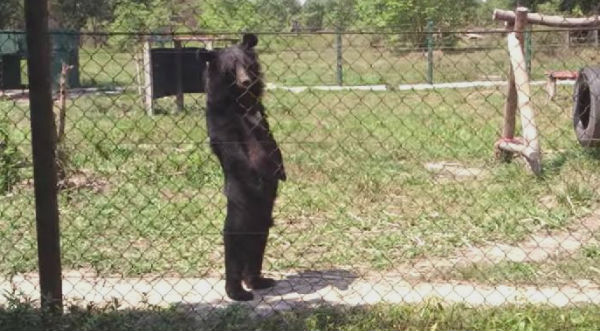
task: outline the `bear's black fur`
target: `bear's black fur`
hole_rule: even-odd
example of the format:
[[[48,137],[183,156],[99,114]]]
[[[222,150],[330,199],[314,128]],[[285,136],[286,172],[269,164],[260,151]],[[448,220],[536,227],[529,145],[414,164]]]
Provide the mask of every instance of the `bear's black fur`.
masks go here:
[[[273,223],[272,216],[273,207],[277,192],[278,181],[286,179],[281,152],[270,131],[261,97],[264,87],[260,66],[254,47],[259,40],[252,34],[245,34],[241,43],[215,52],[210,57],[207,90],[207,124],[211,148],[221,164],[225,179],[225,194],[227,198],[227,212],[224,229],[226,288],[227,295],[232,299],[244,301],[253,299],[253,295],[242,288],[242,280],[250,290],[272,287],[276,281],[261,276],[262,263],[269,230]]]

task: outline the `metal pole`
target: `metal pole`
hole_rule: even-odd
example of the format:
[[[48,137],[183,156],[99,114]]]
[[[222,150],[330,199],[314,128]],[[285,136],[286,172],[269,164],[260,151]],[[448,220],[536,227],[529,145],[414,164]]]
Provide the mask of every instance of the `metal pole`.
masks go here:
[[[56,148],[56,133],[52,106],[50,68],[50,45],[48,29],[48,13],[47,0],[25,0],[25,11],[28,54],[27,60],[29,83],[29,96],[31,120],[36,220],[39,273],[42,308],[57,313],[62,313],[62,293],[59,224],[59,218],[57,198],[57,168],[55,156]]]
[[[434,48],[433,33],[433,21],[429,20],[427,24],[427,47],[428,51],[427,56],[427,75],[426,79],[428,84],[433,84],[433,68],[434,64],[433,53]]]
[[[528,75],[531,77],[532,61],[532,36],[531,27],[528,27],[528,28],[525,33],[525,51],[526,67]]]
[[[337,29],[336,40],[336,52],[337,54],[336,59],[337,63],[336,67],[337,71],[337,84],[340,86],[344,85],[343,84],[343,69],[342,64],[343,60],[342,51],[342,36],[341,29],[339,28]]]
[[[175,67],[176,73],[176,101],[177,111],[179,112],[183,111],[184,107],[183,79],[182,77],[183,73],[182,62],[182,53],[183,51],[182,46],[182,42],[179,40],[174,40],[174,44],[176,52],[175,63],[176,69]]]

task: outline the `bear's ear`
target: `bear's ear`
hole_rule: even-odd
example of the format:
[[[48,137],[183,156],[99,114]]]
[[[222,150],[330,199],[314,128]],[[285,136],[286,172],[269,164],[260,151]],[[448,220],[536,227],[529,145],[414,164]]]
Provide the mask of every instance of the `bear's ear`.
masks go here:
[[[250,49],[256,46],[258,42],[258,39],[256,35],[254,34],[244,34],[242,40],[242,44],[246,49]]]

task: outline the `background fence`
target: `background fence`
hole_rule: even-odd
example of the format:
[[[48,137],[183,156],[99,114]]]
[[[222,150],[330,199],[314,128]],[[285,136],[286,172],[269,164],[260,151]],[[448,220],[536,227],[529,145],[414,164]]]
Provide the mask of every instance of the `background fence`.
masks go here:
[[[264,263],[264,273],[279,280],[275,289],[255,292],[256,299],[246,304],[234,304],[225,297],[222,234],[225,206],[222,172],[208,145],[205,120],[206,96],[202,93],[185,94],[181,108],[173,96],[153,100],[153,116],[148,116],[144,90],[149,86],[143,46],[171,48],[177,38],[184,47],[225,47],[241,37],[238,32],[145,32],[53,31],[53,91],[59,92],[62,63],[75,65],[67,75],[68,93],[64,104],[56,94],[55,111],[65,110],[64,134],[59,141],[59,198],[63,295],[66,306],[89,306],[87,311],[72,309],[70,327],[95,328],[192,328],[223,329],[250,326],[272,328],[280,323],[310,329],[363,325],[340,312],[382,303],[373,312],[391,318],[390,308],[439,302],[480,313],[499,306],[501,313],[533,307],[562,307],[563,326],[578,326],[568,311],[576,305],[587,318],[597,312],[600,296],[598,151],[579,146],[573,128],[573,80],[559,81],[557,95],[550,101],[545,86],[548,72],[593,66],[599,60],[596,31],[533,29],[529,34],[532,96],[543,154],[543,175],[534,177],[519,157],[506,164],[495,157],[494,143],[501,137],[509,60],[504,31],[492,30],[433,29],[422,31],[400,29],[273,32],[259,32],[258,52],[265,76],[266,92],[263,100],[286,166],[288,181],[281,184]],[[2,315],[10,328],[24,321],[8,313],[23,309],[22,302],[39,298],[38,288],[30,118],[22,25],[15,23],[0,34],[2,65],[0,110],[0,280]],[[403,321],[390,324],[365,324],[364,328],[432,327],[434,320],[405,307]],[[95,307],[103,307],[96,321],[88,318]],[[454,322],[440,325],[449,328],[475,327]],[[332,310],[305,309],[332,305]],[[410,40],[426,40],[425,48]],[[253,312],[262,316],[249,323]]]

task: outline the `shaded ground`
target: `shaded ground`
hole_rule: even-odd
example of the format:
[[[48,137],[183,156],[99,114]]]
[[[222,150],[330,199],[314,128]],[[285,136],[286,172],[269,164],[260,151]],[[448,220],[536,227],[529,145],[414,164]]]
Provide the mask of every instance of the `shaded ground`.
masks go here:
[[[358,275],[345,270],[333,270],[274,275],[280,280],[274,289],[256,292],[256,299],[247,304],[260,313],[327,304],[359,305],[385,303],[395,304],[406,303],[422,303],[432,299],[438,299],[446,303],[461,303],[469,305],[496,306],[510,304],[543,304],[561,307],[581,303],[600,304],[600,286],[590,281],[580,280],[561,286],[537,286],[533,285],[515,286],[499,285],[493,286],[461,281],[419,280],[413,276],[433,274],[458,267],[477,264],[495,264],[505,261],[521,262],[530,261],[539,262],[557,256],[569,256],[582,247],[600,227],[600,209],[570,226],[565,230],[535,234],[528,240],[516,245],[493,244],[481,247],[473,247],[457,252],[454,257],[446,259],[429,259],[398,268],[408,273]],[[122,308],[135,308],[147,305],[165,306],[182,303],[207,307],[226,307],[232,302],[225,297],[224,281],[218,278],[180,278],[164,276],[148,276],[139,278],[99,277],[93,272],[79,271],[65,271],[63,275],[63,289],[67,303],[93,303],[99,305],[115,302]],[[38,299],[38,278],[36,274],[22,274],[0,280],[0,291]],[[0,304],[6,304],[4,297]]]

